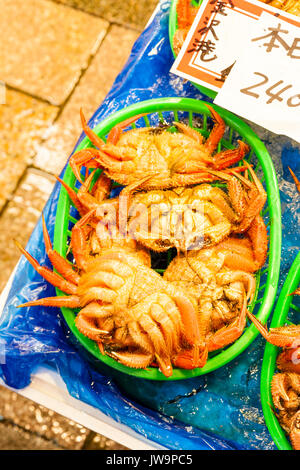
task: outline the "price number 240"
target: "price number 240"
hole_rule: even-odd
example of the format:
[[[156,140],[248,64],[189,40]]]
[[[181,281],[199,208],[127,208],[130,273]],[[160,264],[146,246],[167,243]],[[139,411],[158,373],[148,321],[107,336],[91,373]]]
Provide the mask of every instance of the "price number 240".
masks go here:
[[[265,104],[269,104],[276,100],[280,102],[284,101],[288,107],[295,107],[300,106],[300,93],[287,97],[285,93],[293,87],[291,84],[285,85],[283,80],[279,80],[278,82],[272,84],[267,88],[261,89],[261,94],[260,94],[252,90],[260,88],[270,82],[269,78],[265,74],[258,72],[254,72],[254,75],[258,76],[262,78],[260,81],[245,88],[240,89],[240,92],[253,97],[257,99],[261,97],[264,98],[264,93],[268,98]],[[281,95],[285,94],[284,99]],[[287,94],[291,95],[291,93]]]

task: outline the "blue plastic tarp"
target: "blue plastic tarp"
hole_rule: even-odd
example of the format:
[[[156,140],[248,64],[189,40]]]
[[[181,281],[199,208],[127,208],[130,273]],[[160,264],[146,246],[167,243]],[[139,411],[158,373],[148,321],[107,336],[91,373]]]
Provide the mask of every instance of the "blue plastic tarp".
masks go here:
[[[159,382],[137,379],[115,371],[100,363],[95,364],[72,336],[60,314],[60,309],[42,307],[17,309],[17,305],[36,298],[55,295],[55,290],[38,275],[23,257],[19,262],[1,319],[0,332],[0,344],[5,347],[5,356],[0,365],[0,374],[6,384],[17,389],[27,387],[37,366],[46,364],[54,369],[61,375],[71,395],[89,404],[148,438],[170,449],[275,449],[274,444],[265,425],[260,400],[260,372],[265,340],[257,338],[246,351],[226,366],[205,376],[181,381]],[[169,1],[162,1],[153,20],[136,42],[124,69],[117,78],[111,90],[90,121],[91,128],[114,112],[133,103],[148,99],[169,96],[189,97],[207,100],[194,86],[169,72],[173,59],[168,38]],[[283,240],[280,286],[283,282],[295,256],[299,249],[299,197],[287,167],[291,167],[296,173],[300,173],[299,145],[284,136],[278,136],[251,124],[269,150],[276,168],[282,204]],[[26,248],[41,264],[51,267],[44,250],[41,220],[39,221]],[[44,211],[51,239],[53,238],[56,210],[60,187],[57,182]]]

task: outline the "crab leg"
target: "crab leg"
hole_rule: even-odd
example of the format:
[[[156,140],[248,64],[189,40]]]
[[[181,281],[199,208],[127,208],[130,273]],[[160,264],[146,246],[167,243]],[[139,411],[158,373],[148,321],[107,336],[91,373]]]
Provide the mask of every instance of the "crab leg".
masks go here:
[[[88,221],[95,213],[95,208],[89,212],[77,222],[74,226],[72,230],[72,234],[71,243],[73,255],[76,261],[77,267],[78,265],[80,269],[87,270],[88,260],[87,251],[86,236],[83,228]]]
[[[99,329],[100,328],[96,327],[92,319],[84,316],[81,312],[76,316],[75,323],[78,330],[84,335],[88,337],[93,340],[98,341],[104,336],[106,336],[110,334],[108,331]]]
[[[83,181],[81,177],[80,171],[83,165],[89,168],[101,168],[101,166],[96,159],[99,155],[100,151],[96,149],[92,148],[88,148],[79,151],[74,154],[70,157],[69,163],[78,181],[80,181],[83,185]]]
[[[300,182],[293,171],[289,166],[288,168],[289,170],[295,183],[297,189],[300,194]]]
[[[106,170],[109,174],[113,174],[113,172],[120,173],[134,173],[135,169],[135,165],[133,161],[130,160],[126,161],[121,161],[114,159],[112,155],[107,155],[106,153],[98,151],[97,156],[97,161],[100,167],[103,167],[110,170]],[[112,179],[114,179],[113,176]]]
[[[98,149],[102,148],[105,144],[105,142],[87,125],[87,122],[83,113],[82,109],[81,107],[80,112],[81,122],[83,130],[92,143],[94,144],[97,149]]]
[[[268,240],[267,229],[265,224],[261,216],[257,215],[254,219],[247,233],[251,241],[253,249],[253,252],[255,260],[256,270],[260,269],[264,265],[266,261],[268,246]]]
[[[145,116],[148,114],[146,113],[142,113],[127,119],[122,122],[111,129],[108,135],[107,140],[108,143],[116,144],[120,138],[121,134],[124,129],[132,124],[140,118]]]
[[[201,337],[201,333],[199,327],[197,315],[195,308],[191,301],[187,298],[178,294],[172,298],[180,311],[184,329],[184,335],[189,344],[193,346],[193,363],[198,364],[199,362],[199,349],[203,346]]]
[[[153,358],[153,354],[136,353],[132,353],[120,351],[118,352],[114,351],[110,351],[108,354],[113,358],[117,360],[126,366],[133,368],[145,368],[150,365],[151,362]]]
[[[249,151],[249,146],[242,141],[238,140],[238,143],[239,147],[235,149],[230,149],[222,151],[214,156],[214,167],[218,170],[222,170],[233,164],[238,162],[244,158],[245,156]]]
[[[93,209],[98,207],[101,202],[107,198],[110,192],[111,186],[111,181],[106,175],[102,173],[95,184],[96,188],[93,188],[95,195],[89,193],[89,189],[96,170],[95,169],[88,177],[85,182],[79,190],[77,194],[77,197],[80,203],[89,210]]]
[[[77,294],[77,285],[73,284],[73,283],[66,280],[47,268],[42,266],[23,248],[19,242],[15,241],[16,245],[34,268],[43,278],[54,286],[57,287],[64,292],[68,294]]]
[[[18,306],[18,308],[24,307],[37,306],[47,306],[58,307],[79,308],[80,306],[80,301],[78,296],[76,295],[69,295],[71,296],[49,297],[48,297],[27,302]]]
[[[76,261],[77,266],[85,271],[87,269],[88,261],[88,247],[86,241],[86,235],[84,231],[85,226],[92,217],[99,217],[101,212],[101,218],[104,214],[102,209],[105,209],[105,204],[107,203],[109,209],[119,203],[118,202],[117,199],[111,199],[106,202],[102,205],[99,203],[97,208],[92,209],[75,224],[72,230],[72,235],[71,244],[74,257]],[[98,233],[102,233],[99,228]],[[103,235],[107,232],[104,230]]]
[[[287,381],[288,375],[283,373],[278,373],[273,376],[271,384],[271,388],[272,396],[275,407],[281,410],[285,409],[284,408],[281,403],[281,399],[286,400],[284,401],[289,401],[289,397],[286,390],[287,386]]]
[[[200,144],[204,143],[203,142],[203,137],[200,132],[199,132],[193,128],[181,122],[174,121],[173,124],[182,132],[190,137],[195,141]],[[213,158],[209,158],[207,162],[211,162]]]
[[[83,216],[85,212],[85,208],[83,206],[80,202],[78,198],[77,193],[64,182],[60,177],[56,176],[56,178],[66,190],[71,200],[81,216]]]
[[[243,166],[231,168],[227,168],[221,171],[214,171],[207,167],[203,166],[202,162],[188,162],[190,163],[181,168],[176,170],[176,175],[175,173],[177,179],[182,179],[182,181],[186,180],[186,183],[181,183],[181,185],[192,184],[197,184],[206,182],[209,183],[218,180],[226,179],[226,175],[228,175],[228,180],[230,180],[229,176],[244,171],[247,167]]]
[[[215,125],[214,126],[211,132],[204,145],[210,154],[214,153],[213,152],[216,148],[219,142],[222,138],[224,134],[225,130],[225,124],[223,120],[217,112],[210,105],[206,104],[206,106],[210,111]]]
[[[208,356],[208,349],[206,345],[205,347],[199,358],[197,363],[195,363],[194,358],[193,350],[183,350],[173,357],[172,360],[173,364],[177,367],[184,369],[189,369],[202,368],[206,364]]]
[[[69,262],[66,260],[54,250],[53,250],[49,234],[46,225],[45,220],[42,214],[43,232],[44,238],[46,251],[49,258],[53,266],[63,277],[71,282],[77,286],[80,278],[80,276],[72,268]]]
[[[233,321],[231,325],[222,328],[212,335],[209,339],[207,344],[208,346],[208,350],[212,351],[223,348],[225,346],[233,342],[240,337],[244,329],[246,322],[247,309],[246,306],[246,297],[244,300],[240,315],[235,321]]]
[[[272,344],[281,347],[289,348],[300,344],[300,325],[293,325],[285,326],[277,328],[271,328],[268,332],[268,330],[252,313],[248,311],[248,316],[265,339]]]

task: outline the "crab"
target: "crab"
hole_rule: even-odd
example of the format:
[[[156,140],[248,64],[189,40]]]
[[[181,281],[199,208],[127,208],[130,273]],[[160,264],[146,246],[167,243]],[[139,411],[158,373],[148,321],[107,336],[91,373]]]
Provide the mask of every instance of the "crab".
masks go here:
[[[253,247],[253,253],[252,271],[257,271],[257,265],[264,264],[267,248],[267,232],[263,219],[258,214],[266,201],[266,194],[261,184],[249,164],[244,161],[246,170],[250,172],[253,182],[246,177],[238,174],[231,176],[219,171],[219,177],[227,180],[227,192],[220,188],[205,184],[198,185],[186,188],[182,187],[165,190],[138,191],[152,176],[147,176],[123,189],[118,198],[102,199],[103,191],[98,196],[99,188],[106,185],[107,178],[103,173],[90,191],[89,187],[94,177],[94,171],[90,174],[77,193],[60,180],[81,215],[87,214],[91,210],[98,219],[103,218],[103,222],[114,226],[117,220],[122,228],[121,232],[126,233],[129,238],[138,241],[140,245],[157,252],[163,252],[175,246],[179,252],[216,244],[225,239],[231,233],[243,233],[248,229],[248,235]],[[242,243],[237,239],[234,248],[231,240],[232,257],[248,248],[238,246]]]
[[[252,272],[242,270],[243,266],[249,267],[253,261],[251,253],[250,260],[243,261],[249,254],[245,251],[232,258],[230,248],[231,240],[235,249],[236,240],[234,237],[228,237],[225,249],[221,243],[210,248],[178,254],[170,263],[164,274],[164,278],[196,299],[198,307],[198,322],[203,346],[208,352],[219,349],[235,341],[243,332],[246,321],[247,304],[253,300],[256,282]],[[178,356],[183,356],[186,363],[188,363],[189,352],[188,350]],[[190,355],[191,367],[193,362]]]
[[[274,375],[271,384],[271,391],[274,405],[279,411],[275,413],[281,425],[290,438],[292,445],[295,450],[300,450],[300,375],[294,372],[282,372]]]
[[[124,186],[136,183],[146,176],[152,176],[140,189],[164,189],[218,180],[218,176],[206,172],[207,168],[223,171],[230,173],[234,170],[238,172],[244,169],[239,167],[232,169],[228,167],[242,160],[249,150],[248,145],[242,141],[238,141],[238,148],[224,150],[215,154],[214,153],[225,131],[225,123],[219,115],[210,105],[206,104],[211,113],[215,124],[209,136],[205,141],[202,135],[195,129],[181,122],[174,122],[178,132],[170,132],[166,126],[137,128],[123,131],[145,114],[142,114],[132,117],[117,125],[109,132],[106,143],[89,128],[81,111],[82,126],[84,131],[96,148],[90,148],[78,151],[70,157],[70,165],[79,181],[83,182],[80,172],[82,167],[91,168],[103,168],[107,176]]]
[[[274,405],[279,411],[276,415],[281,425],[288,435],[295,450],[300,450],[300,325],[294,325],[292,324],[275,328],[268,329],[249,311],[248,316],[265,339],[270,343],[278,347],[284,348],[277,358],[277,367],[281,372],[274,375],[272,380],[271,387],[272,396]],[[299,295],[298,289],[291,294]]]
[[[72,229],[71,243],[72,253],[76,263],[72,264],[53,249],[44,218],[43,229],[46,252],[57,273],[41,265],[17,242],[21,252],[43,278],[68,295],[32,300],[19,307],[38,306],[38,305],[80,309],[76,316],[75,324],[80,332],[97,342],[102,354],[107,354],[128,367],[145,368],[155,361],[166,377],[172,376],[172,363],[176,364],[176,355],[187,343],[192,351],[195,362],[199,363],[200,351],[200,336],[197,327],[196,308],[194,300],[165,280],[150,267],[150,258],[147,249],[138,246],[137,242],[121,234],[116,226],[116,234],[114,238],[108,228],[97,219],[94,209],[82,216]],[[97,188],[98,199],[106,199],[110,188],[106,177],[101,177],[103,187],[99,184]],[[99,242],[96,252],[91,245],[91,236],[95,230],[94,223],[97,222]]]
[[[191,0],[178,0],[176,7],[177,19],[177,29],[173,37],[173,47],[175,55],[179,55],[178,54],[181,48],[199,9],[199,7],[195,7],[191,5]]]
[[[266,193],[255,173],[248,163],[244,162],[247,169],[250,173],[253,181],[250,182],[247,178],[237,174],[233,176],[218,172],[218,176],[227,182],[227,193],[220,188],[207,184],[197,185],[191,188],[175,188],[168,190],[154,190],[135,194],[131,199],[131,203],[129,207],[128,229],[132,237],[148,248],[157,251],[164,251],[175,246],[179,252],[216,244],[225,239],[232,233],[238,234],[247,232],[253,245],[253,255],[259,266],[265,263],[267,248],[267,232],[263,219],[259,214],[266,201]],[[236,241],[235,251],[239,251],[239,242]],[[253,271],[259,269],[253,264]]]

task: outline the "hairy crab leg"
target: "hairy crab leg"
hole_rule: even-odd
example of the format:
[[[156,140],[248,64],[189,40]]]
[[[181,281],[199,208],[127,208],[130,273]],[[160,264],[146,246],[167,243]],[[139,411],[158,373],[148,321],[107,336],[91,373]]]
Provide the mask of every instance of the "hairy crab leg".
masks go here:
[[[193,350],[183,350],[181,351],[176,355],[172,358],[172,362],[176,367],[184,369],[189,369],[202,368],[206,364],[208,357],[208,350],[207,346],[205,346],[203,351],[199,356],[198,362],[196,363],[194,359],[194,357]]]
[[[146,116],[147,114],[148,113],[143,113],[134,116],[125,120],[111,129],[108,135],[107,140],[108,143],[116,144],[118,141],[124,129],[132,124],[140,118]]]
[[[110,192],[111,188],[111,180],[103,172],[99,177],[95,184],[96,188],[93,187],[95,196],[89,192],[90,186],[94,176],[96,169],[88,177],[77,193],[77,197],[81,204],[89,211],[92,209],[97,208],[101,202],[107,198]]]
[[[43,229],[43,233],[45,244],[46,252],[54,268],[67,280],[68,280],[77,286],[80,279],[79,274],[75,272],[69,262],[66,260],[54,250],[53,250],[49,234],[46,225],[45,220],[43,214],[42,217]]]
[[[100,151],[96,149],[92,148],[88,148],[79,151],[73,154],[70,158],[69,163],[78,181],[83,184],[83,181],[80,173],[82,166],[86,166],[88,168],[103,168],[96,159],[99,155]]]
[[[73,284],[73,283],[66,280],[57,274],[45,267],[40,265],[20,244],[19,242],[15,241],[17,246],[21,252],[27,259],[34,268],[43,278],[54,286],[57,287],[64,292],[68,294],[77,294],[77,285]]]
[[[248,311],[248,316],[265,339],[272,344],[277,346],[286,348],[293,347],[293,343],[300,342],[300,325],[292,325],[275,328],[270,328],[269,332],[267,328],[252,314],[252,313]]]
[[[75,207],[78,211],[80,216],[82,216],[84,215],[86,211],[82,204],[81,204],[79,200],[76,192],[63,181],[60,177],[56,176],[56,178],[66,190],[69,196]]]
[[[18,308],[24,307],[37,306],[47,306],[58,307],[79,308],[80,306],[80,300],[78,296],[74,295],[69,295],[71,296],[48,297],[27,302],[18,306]]]
[[[96,326],[91,318],[84,316],[80,311],[75,320],[75,323],[78,330],[84,335],[88,337],[93,340],[97,341],[101,340],[102,337],[110,334],[110,332],[105,330],[100,329]]]
[[[149,366],[151,362],[153,359],[153,354],[137,353],[132,353],[120,351],[119,352],[113,351],[109,351],[108,354],[110,356],[126,366],[133,368],[140,368],[144,369],[148,366]]]
[[[273,376],[271,383],[271,390],[274,406],[282,411],[284,408],[281,403],[281,399],[286,400],[284,401],[289,401],[289,397],[286,390],[287,386],[287,374],[282,373],[278,373]]]
[[[216,148],[219,142],[222,138],[224,134],[225,130],[225,124],[223,120],[217,112],[209,104],[205,104],[206,106],[210,111],[214,122],[214,126],[211,132],[204,145],[210,154],[214,153],[213,152]]]
[[[189,344],[193,347],[193,362],[198,365],[199,361],[199,351],[203,346],[198,322],[197,313],[195,308],[192,302],[187,298],[179,294],[173,297],[173,299],[177,306],[180,311],[184,329],[184,335]]]
[[[245,156],[249,151],[249,146],[242,141],[238,140],[238,145],[240,146],[236,149],[230,149],[224,150],[214,156],[214,167],[218,170],[222,170],[233,164],[238,162],[244,158]]]
[[[300,194],[300,183],[299,179],[298,179],[293,171],[289,166],[288,168],[289,170],[295,183],[297,189]]]
[[[82,107],[80,110],[80,114],[81,122],[83,130],[92,143],[94,144],[97,149],[101,149],[105,144],[105,143],[88,125],[82,110]]]
[[[74,226],[72,230],[71,244],[72,248],[73,255],[76,261],[77,266],[85,271],[86,271],[88,265],[89,259],[88,246],[86,242],[86,236],[84,228],[93,217],[100,218],[104,216],[104,212],[107,205],[108,209],[115,207],[117,209],[118,199],[110,199],[103,202],[103,204],[99,203],[97,209],[92,209],[80,219]],[[104,230],[103,235],[106,233]]]
[[[256,266],[256,270],[260,269],[264,265],[266,261],[268,248],[268,238],[267,229],[265,224],[261,216],[257,215],[254,219],[247,232],[252,244],[253,248],[253,252]]]
[[[233,342],[240,337],[245,327],[246,323],[247,310],[246,305],[246,296],[244,300],[239,317],[235,320],[228,326],[223,327],[215,333],[209,338],[207,343],[209,351],[213,351],[221,348]]]
[[[186,135],[190,137],[196,142],[199,144],[202,144],[203,142],[203,138],[202,134],[193,128],[181,122],[174,121],[173,124],[182,132]],[[208,158],[207,161],[210,162],[212,161],[212,158]]]

